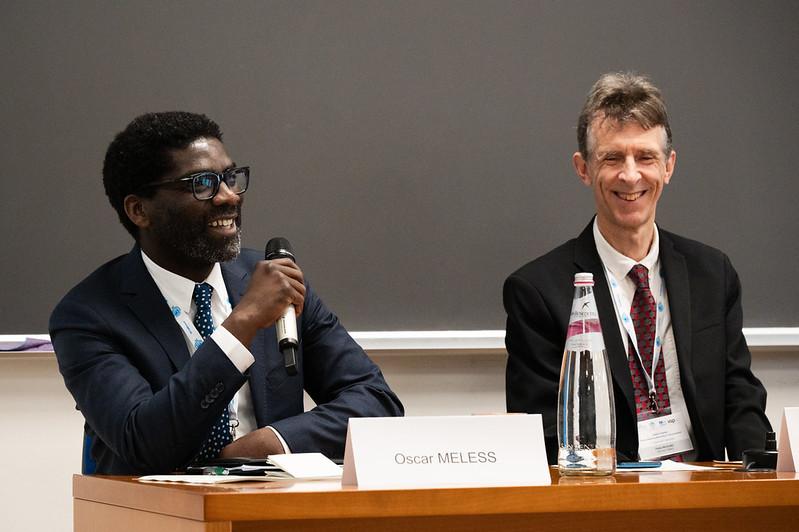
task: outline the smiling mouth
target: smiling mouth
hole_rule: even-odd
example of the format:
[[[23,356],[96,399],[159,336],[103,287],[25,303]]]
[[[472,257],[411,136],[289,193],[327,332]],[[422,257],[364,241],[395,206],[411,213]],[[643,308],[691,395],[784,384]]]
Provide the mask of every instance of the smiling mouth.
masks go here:
[[[222,218],[224,219],[219,219],[211,221],[208,225],[215,228],[229,228],[235,224],[235,218]]]
[[[613,193],[622,200],[631,202],[636,200],[645,194],[645,191],[641,191],[639,192],[629,193],[617,192]]]

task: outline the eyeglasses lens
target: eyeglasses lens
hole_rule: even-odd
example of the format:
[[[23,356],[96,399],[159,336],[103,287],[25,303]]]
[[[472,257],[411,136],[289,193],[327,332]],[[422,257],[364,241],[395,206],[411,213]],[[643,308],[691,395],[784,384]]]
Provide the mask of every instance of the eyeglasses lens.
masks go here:
[[[225,174],[225,182],[232,192],[237,194],[241,194],[246,191],[248,184],[248,178],[249,176],[247,168],[237,168]]]
[[[193,182],[193,191],[195,196],[199,199],[210,199],[214,195],[217,183],[218,183],[216,175],[211,173],[206,174],[201,174],[194,177]]]
[[[192,184],[195,197],[200,200],[205,200],[213,198],[217,192],[220,181],[220,175],[209,172],[194,176]],[[241,194],[245,192],[247,188],[249,179],[249,173],[247,168],[237,168],[227,171],[222,175],[222,179],[230,190],[236,194]]]

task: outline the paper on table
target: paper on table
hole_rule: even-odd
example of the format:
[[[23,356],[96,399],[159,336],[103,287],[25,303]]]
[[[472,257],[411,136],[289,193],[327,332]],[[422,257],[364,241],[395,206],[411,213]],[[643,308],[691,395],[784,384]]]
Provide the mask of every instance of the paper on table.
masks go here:
[[[742,461],[729,461],[713,460],[713,467],[716,469],[729,470],[733,470],[740,469],[744,466]]]
[[[340,478],[342,474],[342,468],[320,453],[291,453],[293,454],[270,455],[268,458],[269,462],[275,465],[296,479],[317,479]]]
[[[196,484],[217,484],[233,482],[291,480],[311,480],[340,478],[342,473],[341,465],[340,467],[320,453],[295,453],[280,455],[269,455],[268,461],[283,470],[281,471],[273,471],[261,466],[244,465],[239,468],[243,471],[253,471],[264,470],[266,475],[152,475],[140,477],[138,480],[149,482],[178,482]]]
[[[617,469],[616,473],[635,472],[653,472],[676,471],[713,471],[719,469],[712,467],[694,465],[670,460],[664,460],[659,467],[635,468],[634,467],[622,469]]]

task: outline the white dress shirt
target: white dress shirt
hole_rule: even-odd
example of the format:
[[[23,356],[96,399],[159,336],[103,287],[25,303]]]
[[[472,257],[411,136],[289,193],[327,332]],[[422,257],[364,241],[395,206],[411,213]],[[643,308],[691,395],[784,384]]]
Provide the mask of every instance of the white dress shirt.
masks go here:
[[[654,238],[648,254],[639,262],[623,255],[610,245],[601,233],[595,218],[593,226],[593,233],[596,247],[604,268],[608,287],[610,287],[614,278],[619,287],[620,303],[611,295],[615,310],[620,334],[623,340],[625,353],[629,353],[630,338],[622,322],[622,315],[629,312],[637,285],[627,275],[634,265],[641,264],[648,269],[649,283],[652,294],[663,294],[658,302],[663,304],[663,319],[659,320],[663,330],[658,329],[657,333],[663,340],[662,351],[670,404],[672,412],[681,412],[695,450],[696,445],[691,423],[682,390],[675,342],[670,317],[670,310],[659,258],[659,234],[656,224],[654,228]],[[696,457],[696,450],[682,453],[684,459],[690,461]]]
[[[212,316],[216,328],[209,338],[215,342],[242,374],[253,364],[255,359],[248,349],[234,336],[221,325],[230,313],[231,306],[228,293],[222,275],[220,266],[217,262],[204,282],[212,286],[211,308]],[[171,305],[178,305],[192,320],[196,313],[196,306],[193,300],[195,282],[167,270],[155,263],[142,250],[141,254],[145,265],[165,300]],[[251,398],[249,383],[245,382],[228,405],[230,418],[235,428],[235,439],[257,429],[257,425]],[[195,346],[188,332],[180,326],[190,354],[195,351]],[[282,445],[286,453],[290,452],[289,447],[278,432],[270,426]]]

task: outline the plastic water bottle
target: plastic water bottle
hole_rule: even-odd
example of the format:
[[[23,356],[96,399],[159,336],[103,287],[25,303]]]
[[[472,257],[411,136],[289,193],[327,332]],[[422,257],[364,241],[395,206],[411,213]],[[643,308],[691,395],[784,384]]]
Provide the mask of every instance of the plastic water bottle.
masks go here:
[[[593,290],[593,273],[576,273],[574,280],[574,296],[560,375],[557,416],[559,449],[558,454],[558,467],[561,475],[609,475],[615,472],[616,462],[615,439],[615,415],[612,382]]]

